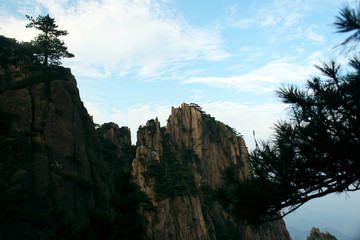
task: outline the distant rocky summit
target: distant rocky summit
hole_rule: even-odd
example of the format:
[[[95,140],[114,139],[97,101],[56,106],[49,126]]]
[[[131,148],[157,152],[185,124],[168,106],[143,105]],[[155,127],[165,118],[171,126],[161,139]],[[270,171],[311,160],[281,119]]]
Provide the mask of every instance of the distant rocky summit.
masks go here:
[[[219,204],[216,198],[216,189],[223,186],[222,172],[231,167],[241,178],[252,174],[245,142],[232,128],[216,120],[208,114],[202,111],[198,105],[183,103],[178,109],[173,107],[166,126],[162,127],[157,119],[150,120],[143,126],[139,128],[137,135],[137,147],[136,156],[132,163],[132,173],[134,180],[151,201],[154,207],[141,210],[147,221],[147,236],[151,239],[161,240],[166,239],[250,239],[254,240],[267,239],[290,239],[283,219],[265,224],[256,230],[231,217],[230,213]]]
[[[312,227],[314,228],[311,229],[310,236],[307,237],[307,240],[337,240],[337,238],[328,232],[327,231],[324,233],[319,230],[319,228]]]

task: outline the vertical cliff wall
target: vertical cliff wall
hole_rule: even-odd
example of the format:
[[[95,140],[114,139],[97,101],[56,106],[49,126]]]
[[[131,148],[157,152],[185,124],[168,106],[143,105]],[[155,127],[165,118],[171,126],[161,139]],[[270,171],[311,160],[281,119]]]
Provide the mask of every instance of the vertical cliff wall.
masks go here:
[[[182,104],[180,108],[173,108],[166,127],[161,127],[157,119],[148,121],[145,126],[139,128],[136,157],[132,164],[132,173],[136,182],[152,201],[155,209],[143,209],[143,213],[146,217],[148,222],[147,233],[150,239],[291,239],[282,220],[266,224],[258,230],[254,230],[240,222],[233,219],[221,206],[216,200],[215,193],[217,188],[223,186],[222,172],[230,167],[237,171],[240,177],[251,175],[251,168],[249,163],[247,150],[243,138],[237,135],[229,126],[217,121],[209,115],[205,114],[197,105]]]
[[[11,67],[0,73],[0,237],[7,239],[162,239],[290,239],[282,220],[265,225],[256,231],[235,219],[216,201],[216,189],[223,186],[222,174],[225,169],[232,168],[241,177],[252,175],[244,140],[231,128],[206,114],[196,105],[182,104],[180,108],[173,108],[166,127],[161,127],[158,119],[150,120],[138,130],[138,138],[136,146],[131,146],[130,131],[126,126],[121,128],[113,123],[107,123],[95,129],[94,123],[81,102],[76,82],[69,69],[61,68],[46,69],[30,72],[23,72]]]
[[[55,239],[72,237],[75,230],[80,230],[85,223],[92,209],[108,206],[110,191],[108,186],[107,167],[101,156],[101,147],[92,121],[81,101],[75,80],[69,69],[59,68],[57,69],[28,73],[17,79],[8,74],[6,79],[2,74],[0,98],[1,131],[0,192],[0,235],[6,239]]]

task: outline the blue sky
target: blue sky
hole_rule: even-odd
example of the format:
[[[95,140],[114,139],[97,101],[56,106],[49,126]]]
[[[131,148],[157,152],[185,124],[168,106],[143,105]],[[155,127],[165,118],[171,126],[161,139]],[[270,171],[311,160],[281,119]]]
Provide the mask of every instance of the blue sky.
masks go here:
[[[172,106],[177,107],[183,102],[199,104],[209,114],[238,130],[244,137],[250,150],[254,148],[252,133],[255,129],[257,139],[267,139],[271,137],[273,123],[282,118],[286,118],[286,107],[276,98],[274,91],[284,84],[293,83],[303,85],[308,78],[319,74],[313,66],[334,57],[340,62],[346,64],[346,57],[333,48],[343,40],[346,36],[336,34],[332,24],[341,7],[347,4],[352,6],[358,2],[354,0],[256,0],[252,1],[218,0],[165,0],[161,1],[121,0],[0,0],[0,34],[20,40],[30,41],[38,32],[33,29],[26,29],[27,20],[25,14],[35,16],[49,14],[56,19],[59,29],[69,30],[69,35],[63,38],[70,52],[75,53],[75,58],[63,60],[63,65],[71,68],[78,82],[80,93],[86,107],[96,123],[115,122],[121,126],[130,126],[134,143],[137,128],[151,118],[158,117],[161,123],[165,125]],[[337,209],[349,203],[344,196],[339,196]],[[360,194],[350,194],[356,198],[360,201]],[[360,229],[360,217],[357,221]],[[358,217],[360,211],[357,207]]]

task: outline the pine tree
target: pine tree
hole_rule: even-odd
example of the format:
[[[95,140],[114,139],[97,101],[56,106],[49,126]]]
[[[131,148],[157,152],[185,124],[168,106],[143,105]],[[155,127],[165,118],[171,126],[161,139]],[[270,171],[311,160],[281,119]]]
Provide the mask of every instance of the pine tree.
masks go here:
[[[25,26],[28,28],[35,28],[42,31],[32,42],[36,49],[35,55],[41,63],[46,66],[53,65],[61,65],[60,58],[71,58],[75,56],[68,52],[64,42],[58,38],[61,36],[65,36],[69,33],[65,30],[57,30],[58,27],[55,23],[55,19],[50,17],[49,15],[43,16],[38,16],[35,20],[32,16],[26,15],[30,22],[30,23]]]
[[[334,61],[329,62],[317,67],[324,77],[315,77],[307,81],[306,87],[302,88],[292,85],[284,87],[277,91],[279,98],[286,104],[290,106],[290,120],[276,123],[274,141],[261,142],[250,155],[250,159],[253,169],[253,176],[241,180],[230,170],[224,174],[227,186],[219,191],[219,195],[225,206],[229,207],[238,217],[242,218],[255,225],[282,217],[298,208],[311,199],[322,197],[329,194],[360,190],[360,61],[356,56],[349,61],[350,68],[342,72],[342,67]],[[359,24],[360,18],[359,10],[355,11],[344,8],[337,22],[340,32],[358,31],[356,26],[347,28],[343,27],[353,24],[344,22],[350,19]],[[360,34],[356,34],[344,41],[344,45],[348,44],[353,41],[356,43],[360,41]],[[349,48],[354,49],[352,44]]]

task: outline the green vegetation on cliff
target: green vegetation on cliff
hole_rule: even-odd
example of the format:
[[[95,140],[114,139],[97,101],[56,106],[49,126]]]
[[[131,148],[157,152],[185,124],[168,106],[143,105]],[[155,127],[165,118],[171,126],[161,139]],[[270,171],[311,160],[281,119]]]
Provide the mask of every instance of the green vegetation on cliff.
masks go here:
[[[164,153],[159,162],[155,161],[148,167],[148,171],[142,174],[146,177],[155,177],[155,184],[154,188],[156,195],[157,200],[160,201],[167,198],[174,198],[178,196],[191,195],[195,194],[197,192],[196,189],[193,175],[186,163],[180,161],[177,157],[175,153],[168,148],[164,147]]]
[[[43,66],[34,55],[35,53],[35,48],[31,43],[25,42],[20,43],[15,40],[0,35],[0,93],[1,93],[7,90],[14,89],[27,88],[42,82],[48,83],[54,80],[60,80],[58,79],[67,80],[73,78],[70,69],[59,66],[53,65],[46,67]]]

